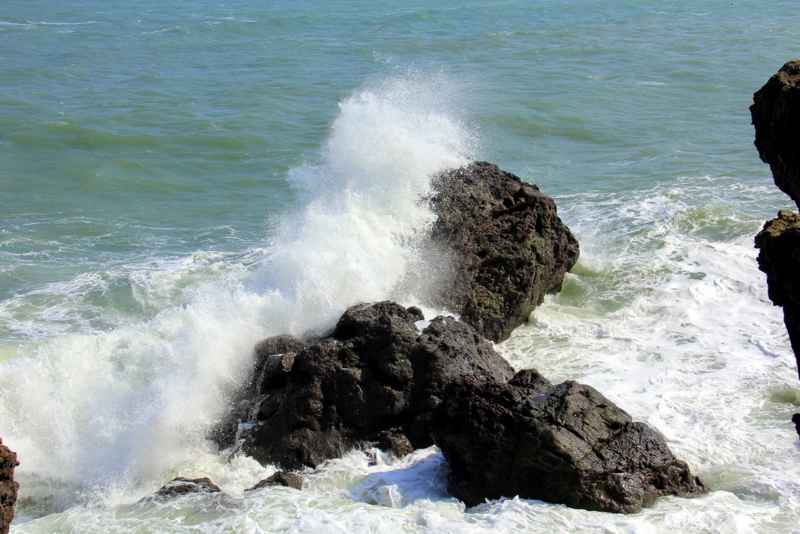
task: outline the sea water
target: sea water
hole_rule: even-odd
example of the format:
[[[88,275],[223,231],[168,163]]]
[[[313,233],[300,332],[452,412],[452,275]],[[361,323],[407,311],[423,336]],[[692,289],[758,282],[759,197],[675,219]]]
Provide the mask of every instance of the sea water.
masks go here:
[[[20,497],[12,533],[171,532],[679,532],[784,533],[800,531],[800,444],[789,418],[800,409],[800,382],[779,309],[770,305],[752,242],[764,221],[793,203],[775,187],[753,146],[748,108],[754,92],[786,61],[800,58],[794,1],[483,1],[217,2],[56,2],[0,2],[0,435],[19,458]],[[665,498],[643,512],[622,517],[511,497],[467,509],[446,492],[447,465],[435,447],[399,460],[378,451],[355,451],[305,474],[307,488],[243,491],[276,470],[243,457],[228,458],[204,437],[249,369],[253,343],[271,334],[322,331],[350,304],[391,298],[408,305],[423,303],[436,270],[418,246],[433,216],[421,204],[432,174],[474,159],[491,161],[554,196],[561,216],[581,243],[581,257],[558,295],[548,298],[499,350],[516,368],[535,367],[554,382],[571,378],[593,386],[664,435],[670,446],[713,490],[698,499]],[[165,502],[144,498],[175,476],[209,476],[225,490],[221,495],[189,495]]]

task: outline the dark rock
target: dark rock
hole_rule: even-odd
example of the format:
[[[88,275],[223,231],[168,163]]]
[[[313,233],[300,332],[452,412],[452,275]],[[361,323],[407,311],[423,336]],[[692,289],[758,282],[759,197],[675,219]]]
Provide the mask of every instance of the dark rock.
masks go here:
[[[507,380],[514,374],[512,369],[473,328],[450,317],[437,317],[420,333],[415,323],[424,319],[420,309],[404,307],[389,301],[349,308],[338,322],[332,336],[292,354],[290,366],[284,355],[276,364],[270,355],[264,359],[263,377],[256,396],[251,402],[253,415],[241,430],[242,450],[264,464],[274,464],[293,470],[316,466],[325,460],[341,456],[353,447],[384,446],[400,454],[432,445],[429,429],[432,412],[441,401],[444,387],[457,376],[472,376],[480,380]]]
[[[759,269],[767,274],[768,296],[775,305],[783,307],[785,324],[788,332],[791,345],[800,365],[800,278],[798,274],[800,270],[800,215],[789,211],[779,211],[778,217],[767,222],[755,238],[755,247],[759,249],[758,261]]]
[[[442,173],[434,178],[432,185],[435,193],[429,201],[438,218],[432,229],[432,240],[444,254],[451,274],[437,288],[438,296],[433,296],[433,305],[453,311],[485,337],[498,342],[506,339],[516,327],[525,322],[534,308],[542,302],[546,294],[560,291],[565,274],[578,261],[579,247],[573,235],[558,217],[554,201],[539,191],[538,187],[521,181],[518,177],[486,162],[475,162],[463,168]]]
[[[376,447],[383,450],[391,451],[396,458],[401,458],[410,454],[414,451],[414,447],[406,436],[402,432],[395,429],[391,429],[379,432],[375,444]]]
[[[300,490],[303,488],[304,480],[301,476],[291,472],[283,471],[277,471],[277,472],[253,486],[244,491],[251,491],[270,486],[278,486],[291,487]]]
[[[223,448],[231,447],[236,442],[239,422],[247,420],[253,417],[256,408],[253,403],[254,399],[258,398],[258,392],[278,388],[284,385],[287,376],[292,367],[295,353],[308,346],[305,342],[290,335],[278,335],[263,340],[256,344],[253,351],[253,358],[254,362],[248,383],[235,394],[227,416],[208,431],[207,438],[217,443]]]
[[[154,496],[161,497],[165,497],[170,498],[191,493],[217,493],[223,491],[207,477],[192,479],[181,477],[177,477],[165,485],[156,492]]]
[[[447,388],[432,425],[432,436],[452,468],[447,482],[450,493],[470,506],[503,496],[536,499],[591,510],[630,513],[639,511],[663,495],[696,496],[707,491],[706,486],[691,474],[686,464],[673,456],[662,437],[643,423],[632,422],[630,416],[591,387],[570,381],[554,386],[533,369],[519,372],[509,383],[483,382],[472,377],[457,378]]]
[[[775,183],[780,189],[791,197],[800,209],[800,61],[787,62],[754,96],[754,104],[750,107],[752,122],[755,128],[755,145],[762,160],[770,165]]]
[[[754,103],[750,109],[756,137],[755,144],[762,160],[770,165],[775,184],[795,201],[796,206],[800,207],[800,61],[793,61],[785,64],[754,96]],[[759,269],[766,273],[770,300],[776,305],[783,307],[784,320],[800,373],[800,281],[796,275],[800,270],[800,216],[789,211],[781,211],[776,219],[767,222],[755,239],[755,246],[760,250],[758,258]],[[800,425],[797,430],[800,437]]]
[[[17,498],[19,483],[14,480],[14,473],[15,467],[19,465],[16,454],[5,446],[0,438],[0,534],[8,534],[10,525],[14,517],[14,508]]]
[[[783,307],[784,321],[797,364],[799,378],[800,376],[800,279],[797,275],[800,271],[800,215],[789,211],[780,211],[777,218],[767,222],[755,238],[755,247],[759,249],[758,261],[759,269],[767,275],[768,296],[775,305]],[[794,420],[798,436],[800,436],[800,414],[795,414]]]

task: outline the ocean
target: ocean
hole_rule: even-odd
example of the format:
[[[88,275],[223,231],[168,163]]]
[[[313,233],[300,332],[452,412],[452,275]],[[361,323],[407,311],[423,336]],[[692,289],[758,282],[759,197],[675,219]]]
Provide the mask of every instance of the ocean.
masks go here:
[[[771,305],[752,241],[764,221],[793,206],[758,157],[748,109],[753,95],[785,61],[800,58],[796,1],[600,0],[418,1],[102,1],[2,0],[0,4],[0,436],[21,460],[16,474],[22,488],[11,533],[438,533],[515,532],[659,533],[663,532],[800,533],[800,442],[789,417],[800,410],[800,382],[779,309]],[[517,369],[534,367],[555,383],[571,378],[592,386],[664,435],[672,451],[713,489],[698,499],[665,498],[640,513],[625,516],[572,509],[513,496],[466,509],[446,491],[447,466],[436,447],[400,459],[358,450],[304,474],[307,487],[243,491],[275,471],[243,456],[227,457],[204,437],[250,366],[253,344],[270,335],[325,330],[349,304],[390,298],[407,305],[426,303],[425,289],[402,281],[429,268],[414,245],[433,217],[422,203],[432,174],[474,160],[488,160],[534,184],[556,200],[561,217],[581,243],[581,257],[558,295],[550,297],[497,349]],[[167,502],[142,499],[176,476],[210,477],[225,493],[186,496]],[[429,318],[446,310],[423,309]]]

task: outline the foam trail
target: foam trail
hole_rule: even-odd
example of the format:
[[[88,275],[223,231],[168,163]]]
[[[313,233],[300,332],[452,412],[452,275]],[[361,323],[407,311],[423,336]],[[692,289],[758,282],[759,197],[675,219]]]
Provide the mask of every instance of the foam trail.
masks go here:
[[[163,291],[174,296],[176,287],[190,281],[181,306],[165,308],[138,323],[102,331],[86,329],[66,335],[53,330],[51,338],[20,349],[20,354],[0,364],[0,434],[24,460],[17,473],[23,482],[23,494],[38,504],[19,510],[23,516],[36,516],[99,498],[110,505],[144,496],[173,476],[211,475],[217,480],[251,476],[252,465],[235,474],[236,468],[224,463],[204,436],[209,424],[223,413],[231,391],[247,376],[253,343],[266,335],[303,331],[329,323],[351,303],[391,298],[412,300],[414,296],[397,290],[410,264],[416,261],[416,241],[433,217],[419,200],[428,192],[430,176],[441,169],[464,165],[470,153],[471,136],[439,105],[443,79],[394,79],[345,99],[317,164],[292,169],[288,178],[304,192],[306,203],[297,213],[284,219],[254,274],[252,256],[219,256],[218,261],[231,264],[211,271],[199,283],[192,262],[157,279],[169,282]],[[41,320],[41,333],[50,325]]]

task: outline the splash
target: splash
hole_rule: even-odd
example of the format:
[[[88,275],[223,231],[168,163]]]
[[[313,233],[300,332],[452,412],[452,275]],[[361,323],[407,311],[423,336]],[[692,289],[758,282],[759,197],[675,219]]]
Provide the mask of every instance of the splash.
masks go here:
[[[270,262],[254,281],[256,291],[271,293],[281,304],[270,309],[291,320],[283,328],[288,331],[324,325],[351,304],[387,299],[416,303],[425,299],[401,283],[412,265],[419,265],[421,238],[434,217],[421,199],[430,193],[430,177],[441,170],[466,165],[474,146],[474,139],[466,129],[441,108],[443,79],[392,80],[343,100],[323,152],[323,164],[306,166],[291,170],[289,177],[296,186],[302,189],[309,200],[304,210],[285,221],[277,238]],[[271,317],[270,322],[279,322],[279,317]]]
[[[27,502],[19,512],[31,517],[69,508],[77,503],[124,503],[140,497],[176,475],[210,475],[216,479],[236,479],[235,468],[225,463],[205,437],[208,426],[224,413],[232,391],[244,380],[251,364],[251,348],[257,340],[270,335],[326,328],[350,304],[391,298],[413,304],[417,296],[402,283],[410,266],[418,262],[420,237],[433,218],[421,200],[429,191],[429,178],[438,171],[463,165],[471,155],[474,139],[448,110],[445,79],[416,77],[384,81],[344,99],[316,163],[292,169],[287,177],[301,192],[304,206],[281,221],[270,246],[255,253],[216,256],[220,268],[206,269],[200,282],[195,258],[159,273],[158,258],[149,263],[153,272],[144,277],[141,264],[122,279],[159,281],[150,287],[141,306],[162,302],[164,308],[130,323],[103,330],[86,327],[68,334],[54,330],[48,339],[20,348],[18,353],[0,364],[0,435],[18,452],[23,463],[18,470]],[[80,308],[80,295],[69,299],[54,299],[51,307],[67,302]],[[113,317],[114,308],[91,308]],[[80,275],[83,285],[99,277]],[[263,472],[263,468],[249,466],[243,472]],[[51,324],[41,320],[40,335]],[[184,298],[175,305],[176,293]]]

